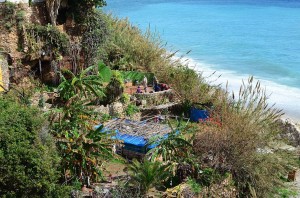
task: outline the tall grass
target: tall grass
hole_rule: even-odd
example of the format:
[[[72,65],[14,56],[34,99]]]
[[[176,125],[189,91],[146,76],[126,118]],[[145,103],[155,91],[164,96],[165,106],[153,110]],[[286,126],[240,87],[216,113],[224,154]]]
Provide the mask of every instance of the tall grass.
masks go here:
[[[230,95],[226,90],[219,98],[219,103],[215,105],[215,113],[211,115],[214,120],[219,122],[219,126],[213,123],[200,123],[198,132],[194,144],[194,150],[202,160],[210,166],[221,172],[231,172],[238,188],[240,196],[245,197],[249,196],[256,197],[267,197],[276,192],[276,188],[281,186],[285,183],[279,178],[286,176],[292,163],[292,155],[277,148],[275,143],[278,132],[276,121],[282,114],[281,111],[274,108],[267,103],[267,96],[264,90],[260,86],[259,82],[254,83],[253,78],[249,78],[248,83],[243,83],[238,96]]]

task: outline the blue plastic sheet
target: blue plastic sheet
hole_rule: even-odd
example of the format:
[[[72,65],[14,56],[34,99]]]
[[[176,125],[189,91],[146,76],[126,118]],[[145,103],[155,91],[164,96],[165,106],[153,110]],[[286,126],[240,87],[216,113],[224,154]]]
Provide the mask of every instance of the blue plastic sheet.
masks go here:
[[[209,118],[209,114],[208,111],[204,110],[200,110],[196,108],[192,108],[191,111],[190,116],[190,120],[194,122],[198,122],[200,120],[205,120]]]
[[[118,130],[115,130],[115,132],[111,139],[114,139],[119,140],[124,142],[124,144],[128,144],[133,145],[139,147],[144,147],[148,144],[148,140],[147,140],[142,136],[135,136],[122,133]],[[109,133],[110,131],[110,129],[105,127],[100,131],[102,132]],[[148,145],[148,147],[146,148],[150,149],[155,148],[158,144],[157,142],[156,144]],[[101,124],[94,126],[95,130],[96,129],[103,125]],[[168,136],[168,134],[165,134],[163,137],[163,139],[167,138]],[[128,120],[124,121],[127,122],[131,122]],[[146,123],[147,122],[143,123],[146,124]]]

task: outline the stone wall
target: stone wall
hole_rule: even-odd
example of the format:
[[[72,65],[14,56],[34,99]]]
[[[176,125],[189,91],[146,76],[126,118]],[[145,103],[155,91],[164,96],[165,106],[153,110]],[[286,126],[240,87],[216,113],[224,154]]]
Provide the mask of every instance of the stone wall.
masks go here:
[[[288,120],[279,120],[278,123],[281,129],[280,133],[280,137],[288,141],[288,145],[289,144],[295,147],[299,147],[300,145],[300,131],[296,124],[295,124]]]
[[[106,114],[112,116],[120,116],[122,115],[124,110],[124,106],[123,104],[119,102],[114,102],[116,103],[113,103],[109,105],[104,106],[104,105],[99,106],[95,107],[94,106],[94,111],[100,114]]]
[[[169,103],[175,101],[175,97],[174,93],[170,88],[169,90],[157,92],[149,93],[143,93],[137,94],[139,93],[134,94],[134,97],[136,97],[136,99],[141,101],[145,100],[148,107],[151,106],[155,106]]]

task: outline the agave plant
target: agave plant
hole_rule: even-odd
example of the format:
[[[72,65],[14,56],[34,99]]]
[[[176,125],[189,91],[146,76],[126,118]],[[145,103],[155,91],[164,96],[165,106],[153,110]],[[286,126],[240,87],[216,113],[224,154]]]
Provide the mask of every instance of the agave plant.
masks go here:
[[[170,170],[170,164],[164,164],[160,162],[157,161],[153,162],[145,160],[142,163],[134,159],[132,163],[129,167],[130,177],[130,184],[135,186],[139,188],[143,194],[147,194],[150,189],[154,187],[159,187],[163,186],[163,182],[167,180],[170,176],[171,175]]]

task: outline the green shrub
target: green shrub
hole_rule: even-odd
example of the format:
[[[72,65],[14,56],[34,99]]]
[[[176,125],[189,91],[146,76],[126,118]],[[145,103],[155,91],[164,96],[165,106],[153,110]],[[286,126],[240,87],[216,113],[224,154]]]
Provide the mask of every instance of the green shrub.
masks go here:
[[[19,21],[23,21],[26,13],[24,10],[20,10],[22,11],[18,11],[16,14],[16,20]]]
[[[125,104],[129,102],[130,100],[130,96],[128,94],[124,93],[121,95],[120,101]]]
[[[7,30],[10,31],[12,30],[13,24],[10,22],[6,22],[4,25]]]
[[[105,89],[105,93],[106,97],[105,102],[106,103],[110,104],[111,103],[118,100],[121,96],[124,90],[124,81],[120,72],[118,71],[112,71],[112,76],[109,83],[106,87]]]
[[[200,184],[198,183],[197,182],[197,181],[191,178],[188,178],[187,184],[189,185],[192,191],[193,192],[197,194],[201,192],[202,188]]]
[[[62,54],[67,54],[69,51],[69,39],[67,35],[67,34],[61,32],[54,26],[48,24],[47,26],[37,25],[38,24],[27,25],[26,29],[27,35],[26,33],[28,43],[29,51],[29,53],[33,54],[39,57],[40,57],[41,53],[41,51],[46,50],[44,55],[48,55],[53,54],[56,58],[57,54],[54,53],[60,52]],[[39,40],[39,42],[36,41]]]
[[[108,114],[103,114],[101,117],[101,122],[105,122],[111,119],[112,117]]]
[[[125,114],[130,117],[136,113],[139,112],[139,108],[135,105],[133,104],[129,104],[125,110]]]
[[[1,9],[0,13],[1,11],[2,16],[4,16],[4,21],[7,22],[8,22],[8,21],[12,23],[14,20],[15,12],[17,8],[15,3],[14,3],[7,1],[4,3],[4,7],[5,8]]]
[[[152,34],[149,30],[144,34],[136,27],[130,24],[129,20],[118,19],[108,15],[108,22],[111,29],[111,33],[110,37],[102,49],[101,54],[102,54],[102,58],[109,67],[116,69],[129,70],[140,69],[148,71],[153,67],[159,67],[164,64],[165,60],[163,57],[165,57],[166,50],[161,46],[163,46],[162,42],[157,34]]]
[[[59,109],[53,109],[50,116],[52,133],[57,139],[57,146],[62,157],[62,170],[70,176],[70,178],[65,178],[65,182],[73,182],[79,179],[82,183],[86,183],[90,178],[90,181],[99,181],[99,177],[102,177],[102,164],[103,162],[112,158],[111,146],[112,144],[111,140],[105,133],[101,133],[102,126],[94,130],[94,125],[99,122],[97,114],[89,105],[98,97],[102,97],[102,80],[97,71],[96,74],[88,74],[94,71],[95,67],[91,66],[82,71],[78,75],[74,75],[71,71],[67,70],[63,71],[65,75],[71,77],[67,79],[63,76],[63,82],[58,87],[61,99],[65,101],[66,105]]]
[[[298,195],[297,191],[291,190],[292,189],[283,188],[279,188],[277,191],[278,196],[282,198],[286,198],[295,197]]]
[[[46,124],[40,113],[37,109],[26,107],[9,100],[0,97],[0,167],[1,171],[0,178],[0,195],[10,197],[58,197],[58,194],[65,194],[65,191],[61,187],[57,185],[59,174],[58,170],[60,161],[53,141],[47,130]]]
[[[93,10],[89,12],[85,12],[88,14],[82,19],[84,19],[83,23],[80,24],[82,29],[83,29],[81,45],[85,63],[85,67],[87,67],[96,63],[96,60],[99,56],[99,52],[98,54],[99,47],[103,46],[107,39],[109,34],[108,25],[106,21],[106,16],[99,10],[93,9]]]

